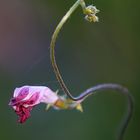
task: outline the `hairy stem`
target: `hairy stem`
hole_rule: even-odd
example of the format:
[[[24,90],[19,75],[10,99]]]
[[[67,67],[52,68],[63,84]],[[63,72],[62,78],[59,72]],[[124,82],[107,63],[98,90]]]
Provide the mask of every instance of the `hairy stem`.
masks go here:
[[[56,28],[52,36],[52,38],[50,46],[50,57],[54,72],[59,83],[64,92],[70,99],[74,101],[83,100],[90,95],[92,95],[96,94],[100,91],[107,90],[115,90],[122,94],[126,96],[128,102],[127,107],[127,113],[126,113],[122,123],[121,122],[121,127],[119,132],[117,140],[122,140],[124,135],[124,133],[132,116],[133,108],[133,100],[130,93],[127,88],[124,87],[118,84],[114,84],[110,83],[106,84],[101,84],[90,88],[85,91],[78,96],[77,97],[73,97],[72,95],[65,84],[61,75],[58,67],[56,62],[55,55],[55,45],[57,37],[60,31],[64,24],[71,15],[77,8],[80,4],[84,11],[85,5],[85,4],[84,0],[77,0],[75,3],[69,10],[62,19]]]

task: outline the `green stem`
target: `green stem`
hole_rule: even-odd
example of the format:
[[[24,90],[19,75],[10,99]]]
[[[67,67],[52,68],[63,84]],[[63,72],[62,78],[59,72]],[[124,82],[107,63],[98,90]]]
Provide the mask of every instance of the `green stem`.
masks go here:
[[[81,0],[77,0],[74,5],[73,5],[62,19],[56,28],[52,36],[52,38],[50,46],[50,57],[54,72],[59,83],[61,87],[65,94],[66,93],[70,99],[75,100],[71,95],[71,94],[68,89],[63,80],[57,65],[56,63],[55,56],[55,48],[54,50],[55,46],[56,40],[59,33],[62,27],[67,20],[71,15],[77,8],[81,3],[83,6],[83,2],[85,1]]]
[[[54,72],[59,83],[64,92],[70,99],[74,101],[83,100],[90,95],[98,93],[99,91],[108,90],[115,90],[122,94],[126,96],[128,102],[127,107],[127,113],[125,115],[127,116],[125,116],[121,125],[120,132],[119,132],[117,140],[122,140],[126,129],[130,120],[132,116],[133,110],[133,100],[131,95],[127,88],[124,87],[118,84],[106,83],[108,84],[102,84],[92,87],[88,89],[84,92],[82,93],[77,97],[73,97],[72,95],[65,84],[63,80],[57,65],[56,63],[55,54],[55,45],[57,37],[60,31],[64,24],[75,10],[76,10],[79,5],[83,8],[83,12],[85,8],[86,8],[84,0],[77,0],[74,5],[73,5],[62,19],[56,28],[52,36],[52,38],[50,46],[50,57]]]

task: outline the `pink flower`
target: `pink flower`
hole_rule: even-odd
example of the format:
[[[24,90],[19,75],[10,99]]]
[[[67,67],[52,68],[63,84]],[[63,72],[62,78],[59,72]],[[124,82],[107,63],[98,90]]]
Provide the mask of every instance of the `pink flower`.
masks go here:
[[[13,97],[10,101],[9,105],[12,106],[16,113],[19,117],[19,122],[22,123],[26,121],[30,116],[30,112],[34,106],[35,106],[40,103],[53,104],[57,101],[59,97],[58,98],[57,94],[47,87],[41,86],[22,86],[24,87],[16,88],[14,92]]]
[[[55,109],[72,109],[76,108],[78,110],[82,112],[83,110],[81,104],[81,102],[84,100],[74,101],[70,99],[66,97],[68,96],[61,96],[57,95],[57,92],[53,92],[52,90],[47,87],[41,86],[22,86],[24,87],[16,88],[14,91],[13,97],[10,101],[9,105],[12,106],[16,113],[19,117],[19,118],[18,122],[23,123],[30,117],[30,112],[33,108],[35,106],[40,103],[44,103],[48,105],[47,106],[46,110],[47,110],[51,107],[53,107]]]

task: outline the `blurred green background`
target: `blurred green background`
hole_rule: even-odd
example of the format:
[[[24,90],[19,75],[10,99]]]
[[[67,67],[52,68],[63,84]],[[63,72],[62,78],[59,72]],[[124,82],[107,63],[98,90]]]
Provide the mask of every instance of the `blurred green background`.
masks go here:
[[[17,117],[13,110],[7,105],[12,95],[15,87],[26,85],[44,85],[49,87],[54,90],[60,89],[60,94],[63,94],[56,79],[51,66],[49,56],[49,45],[52,34],[56,26],[62,17],[75,1],[76,0],[0,0],[0,87],[1,91],[0,106],[0,140],[7,140],[11,139],[18,140],[61,140],[114,140],[119,123],[126,108],[126,102],[125,97],[117,93],[109,91],[90,97],[83,103],[84,113],[80,113],[76,110],[68,111],[58,111],[51,109],[47,112],[45,110],[45,105],[43,104],[36,107],[31,111],[32,117],[23,125],[17,123]],[[79,94],[79,93],[92,86],[100,83],[115,82],[126,86],[133,94],[135,101],[135,108],[133,117],[126,132],[124,140],[136,140],[140,139],[139,129],[140,131],[140,121],[139,117],[140,113],[140,101],[139,103],[140,95],[139,90],[140,76],[140,56],[140,42],[139,27],[140,23],[139,12],[139,1],[133,0],[97,0],[93,2],[100,11],[98,14],[100,22],[98,23],[89,23],[85,21],[80,6],[66,24],[58,38],[57,42],[56,51],[57,61],[64,79],[67,85],[70,89],[74,96]],[[93,0],[85,0],[88,4],[92,4]]]

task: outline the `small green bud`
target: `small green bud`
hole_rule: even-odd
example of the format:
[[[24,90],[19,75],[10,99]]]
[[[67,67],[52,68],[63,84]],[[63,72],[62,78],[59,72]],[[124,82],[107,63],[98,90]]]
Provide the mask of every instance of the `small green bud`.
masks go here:
[[[99,20],[99,18],[98,17],[94,15],[89,15],[91,16],[87,15],[86,14],[85,18],[87,21],[92,22],[98,22]]]
[[[85,10],[85,14],[90,15],[91,14],[95,14],[99,12],[99,10],[95,7],[97,6],[90,5],[86,7]]]
[[[99,20],[97,16],[96,17],[96,13],[100,12],[99,11],[95,6],[91,5],[87,6],[84,10],[84,14],[86,15],[85,18],[87,21],[92,22],[98,22]]]

